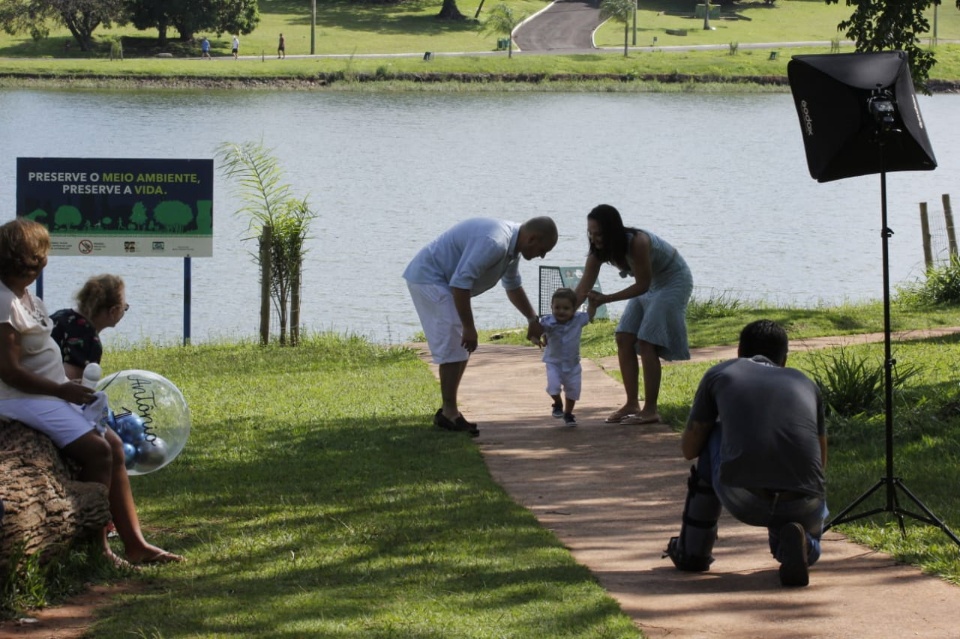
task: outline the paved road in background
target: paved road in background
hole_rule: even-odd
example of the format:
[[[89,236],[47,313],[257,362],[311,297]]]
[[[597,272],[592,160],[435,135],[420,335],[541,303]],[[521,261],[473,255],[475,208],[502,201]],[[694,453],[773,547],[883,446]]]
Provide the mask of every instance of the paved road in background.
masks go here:
[[[597,2],[578,0],[561,0],[552,4],[521,25],[514,33],[514,42],[521,51],[537,51],[541,52],[563,50],[589,50],[594,48],[593,33],[602,22]]]

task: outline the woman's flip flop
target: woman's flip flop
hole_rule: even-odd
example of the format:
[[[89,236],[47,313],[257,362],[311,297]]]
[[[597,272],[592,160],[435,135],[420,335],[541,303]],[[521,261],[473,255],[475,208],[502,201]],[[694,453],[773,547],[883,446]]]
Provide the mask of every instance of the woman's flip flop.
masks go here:
[[[605,419],[605,423],[611,424],[615,424],[622,423],[624,419],[625,419],[632,415],[632,413],[621,410],[616,411],[612,413]]]
[[[655,423],[659,423],[661,420],[660,416],[657,414],[650,416],[643,416],[639,414],[636,414],[625,417],[619,422],[624,425],[638,425]]]

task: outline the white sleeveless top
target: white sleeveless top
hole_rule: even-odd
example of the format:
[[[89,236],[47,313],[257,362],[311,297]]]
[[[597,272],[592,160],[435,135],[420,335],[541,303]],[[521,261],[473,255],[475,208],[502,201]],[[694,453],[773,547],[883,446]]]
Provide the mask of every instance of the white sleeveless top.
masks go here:
[[[9,324],[20,334],[21,344],[21,362],[22,366],[43,377],[59,384],[67,381],[62,360],[62,353],[51,336],[53,324],[41,300],[37,298],[28,290],[22,298],[18,298],[7,286],[0,282],[0,324]],[[40,398],[45,396],[23,392],[8,385],[0,379],[0,400],[20,398]]]

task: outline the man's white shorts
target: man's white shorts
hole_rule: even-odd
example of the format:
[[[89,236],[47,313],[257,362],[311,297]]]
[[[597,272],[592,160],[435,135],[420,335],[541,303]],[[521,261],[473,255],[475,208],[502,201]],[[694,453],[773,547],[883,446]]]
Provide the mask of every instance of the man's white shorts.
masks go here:
[[[462,345],[462,323],[456,309],[451,291],[446,286],[434,284],[422,284],[407,282],[408,288],[431,352],[433,363],[440,364],[460,362],[469,360],[469,353]]]

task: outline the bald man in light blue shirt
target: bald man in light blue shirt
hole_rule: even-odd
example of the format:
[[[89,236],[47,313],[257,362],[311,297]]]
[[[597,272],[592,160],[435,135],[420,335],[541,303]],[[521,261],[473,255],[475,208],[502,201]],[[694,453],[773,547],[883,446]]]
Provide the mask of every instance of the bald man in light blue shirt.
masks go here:
[[[434,360],[439,366],[442,406],[434,416],[435,426],[449,430],[467,432],[475,437],[479,432],[475,424],[467,421],[458,410],[457,392],[470,355],[477,347],[478,339],[470,299],[490,289],[499,281],[506,291],[508,299],[528,321],[528,339],[539,343],[542,331],[537,314],[523,289],[519,271],[520,256],[525,259],[542,258],[556,245],[558,234],[556,224],[550,217],[535,217],[522,224],[487,218],[475,218],[464,221],[447,230],[418,252],[403,272]]]

